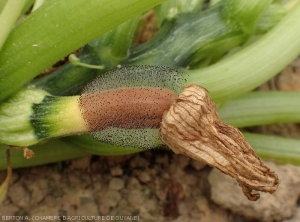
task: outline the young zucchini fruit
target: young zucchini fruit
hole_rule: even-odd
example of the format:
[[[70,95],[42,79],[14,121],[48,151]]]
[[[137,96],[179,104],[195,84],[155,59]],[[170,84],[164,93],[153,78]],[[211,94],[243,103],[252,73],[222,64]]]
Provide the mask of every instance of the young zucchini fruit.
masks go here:
[[[150,148],[155,147],[161,144],[161,140],[159,139],[158,130],[164,111],[168,110],[177,97],[177,95],[182,89],[184,80],[180,72],[166,67],[137,66],[116,69],[96,78],[86,86],[80,96],[70,96],[62,97],[54,96],[40,89],[30,88],[21,90],[14,96],[0,106],[0,120],[2,123],[0,127],[0,142],[5,144],[17,146],[29,146],[47,138],[86,133],[90,132],[92,136],[98,140],[117,145],[141,148]]]

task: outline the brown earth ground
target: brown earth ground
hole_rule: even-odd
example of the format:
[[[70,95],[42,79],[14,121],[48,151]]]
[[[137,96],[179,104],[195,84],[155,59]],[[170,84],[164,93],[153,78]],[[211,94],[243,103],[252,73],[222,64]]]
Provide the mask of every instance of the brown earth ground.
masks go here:
[[[247,204],[248,199],[239,202],[238,198],[244,198],[238,186],[218,174],[209,167],[183,156],[177,155],[167,151],[157,150],[150,150],[141,153],[119,157],[105,157],[93,156],[36,167],[14,170],[13,177],[6,200],[0,207],[0,221],[23,221],[16,217],[2,217],[6,216],[28,216],[29,220],[46,221],[113,221],[129,219],[129,217],[121,218],[110,216],[131,216],[132,221],[139,219],[139,221],[170,221],[231,222],[252,221],[300,221],[299,210],[297,203],[300,193],[299,189],[295,190],[292,186],[300,187],[300,168],[287,165],[278,166],[290,181],[286,189],[293,195],[292,202],[288,207],[287,202],[277,198],[265,208],[258,201],[255,208]],[[300,59],[298,59],[280,74],[263,86],[260,90],[300,90]],[[273,134],[289,137],[300,138],[300,127],[296,124],[277,124],[271,126],[251,128],[252,131],[268,134]],[[223,193],[227,195],[224,203],[214,196],[222,197]],[[3,180],[6,171],[2,171],[0,175]],[[224,188],[226,183],[230,185],[228,190]],[[60,218],[52,218],[48,216],[60,216]],[[283,208],[284,212],[276,209]],[[220,183],[222,189],[218,191]],[[295,216],[289,220],[284,219]],[[268,199],[269,195],[263,198]],[[233,204],[238,202],[238,206]],[[96,216],[105,216],[104,218]],[[239,209],[242,205],[243,209]],[[68,220],[64,220],[68,216]]]

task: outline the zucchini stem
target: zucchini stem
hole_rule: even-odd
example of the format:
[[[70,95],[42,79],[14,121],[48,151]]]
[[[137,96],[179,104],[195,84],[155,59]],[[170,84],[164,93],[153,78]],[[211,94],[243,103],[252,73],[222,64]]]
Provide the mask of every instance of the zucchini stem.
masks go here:
[[[254,89],[271,78],[283,69],[288,64],[294,60],[300,54],[300,23],[295,21],[300,21],[300,3],[298,3],[275,27],[257,41],[228,58],[206,68],[195,70],[191,70],[185,72],[188,77],[188,83],[195,83],[208,89],[212,98],[217,102],[223,102]]]
[[[74,54],[70,54],[68,57],[69,62],[73,64],[75,66],[80,66],[93,69],[99,69],[101,70],[105,68],[105,66],[101,65],[92,65],[85,63],[81,62],[79,58]]]
[[[244,127],[276,123],[285,122],[300,122],[300,98],[300,92],[250,92],[234,99],[228,102],[220,108],[219,113],[220,116],[223,121],[231,125],[238,127]]]
[[[287,138],[280,137],[276,136],[265,135],[249,133],[243,133],[246,139],[254,149],[261,158],[279,163],[287,163],[296,165],[300,165],[300,141],[295,139]]]

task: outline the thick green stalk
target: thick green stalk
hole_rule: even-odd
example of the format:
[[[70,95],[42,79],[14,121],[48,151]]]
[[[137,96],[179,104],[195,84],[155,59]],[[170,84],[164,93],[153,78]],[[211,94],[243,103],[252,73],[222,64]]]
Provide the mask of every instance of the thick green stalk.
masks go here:
[[[13,168],[29,167],[33,166],[40,165],[57,162],[86,156],[91,155],[82,149],[74,149],[74,145],[71,145],[62,141],[58,139],[52,139],[43,144],[39,144],[29,147],[35,154],[34,158],[29,159],[25,159],[21,150],[11,149],[11,163]],[[5,150],[7,146],[0,143],[0,169],[6,169],[6,154]]]
[[[117,27],[112,36],[111,37],[111,42],[110,40],[111,48],[111,56],[106,57],[109,59],[113,61],[117,61],[114,63],[118,63],[123,60],[127,58],[129,54],[129,49],[132,43],[135,34],[137,29],[140,17],[138,16],[137,16],[133,18],[124,23]]]
[[[234,99],[228,102],[219,110],[219,114],[222,120],[227,123],[234,126],[238,127],[242,127],[260,125],[276,123],[283,122],[300,122],[300,92],[251,92]]]
[[[244,32],[249,34],[253,34],[256,28],[258,21],[269,7],[272,2],[272,0],[263,0],[265,1],[257,0],[248,1],[234,0],[228,0],[228,2],[225,7],[225,11],[227,14],[227,19],[230,20],[234,20],[244,31]]]
[[[295,21],[300,21],[300,4],[298,3],[272,30],[259,39],[259,40],[228,58],[216,64],[203,69],[187,71],[188,81],[190,83],[195,83],[201,85],[209,90],[211,95],[216,102],[223,102],[251,90],[260,85],[281,71],[284,67],[295,59],[300,54],[300,23]]]
[[[291,139],[274,136],[263,135],[259,134],[243,133],[246,139],[254,149],[261,158],[263,159],[280,163],[287,163],[296,165],[300,165],[300,141],[295,139]]]
[[[263,34],[265,34],[266,30],[270,30],[279,23],[282,18],[287,14],[287,11],[281,6],[277,4],[272,4],[261,18],[256,27],[255,31],[256,35]]]
[[[143,151],[142,149],[132,149],[120,147],[117,147],[101,143],[92,140],[86,135],[81,136],[63,138],[63,140],[53,139],[48,141],[47,143],[35,145],[30,147],[35,153],[35,157],[28,160],[24,158],[22,152],[18,150],[11,150],[11,161],[14,168],[28,167],[67,160],[90,155],[82,150],[81,145],[85,148],[87,152],[95,153],[95,147],[97,147],[99,152],[104,153],[101,155],[107,155],[111,156],[128,154],[136,152]],[[262,159],[273,161],[280,163],[286,163],[300,165],[300,142],[299,140],[263,135],[248,133],[243,133],[246,139]],[[5,145],[0,144],[0,148],[3,152],[0,152],[0,169],[6,169]]]
[[[0,95],[0,101],[6,98],[41,72],[69,53],[81,47],[88,42],[116,26],[164,1],[165,0],[129,0],[125,1],[113,0],[101,0],[97,1],[91,0],[81,0],[77,1],[69,0],[52,0],[46,2],[44,5],[33,13],[24,21],[13,30],[2,49],[0,56],[0,88],[2,93]]]
[[[106,71],[116,67],[125,59],[127,58],[129,53],[129,49],[133,41],[139,22],[140,16],[136,16],[128,20],[115,28],[89,43],[85,47],[94,52],[97,56],[101,65],[104,65]]]

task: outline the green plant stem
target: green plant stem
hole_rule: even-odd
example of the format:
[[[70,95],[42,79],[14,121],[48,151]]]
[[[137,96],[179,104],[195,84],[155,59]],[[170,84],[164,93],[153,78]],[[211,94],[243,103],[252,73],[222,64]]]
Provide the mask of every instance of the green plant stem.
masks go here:
[[[219,114],[222,120],[227,123],[234,126],[239,127],[243,127],[276,123],[283,122],[300,122],[300,92],[252,92],[243,95],[228,102],[219,110]]]
[[[3,47],[0,56],[0,86],[1,92],[0,97],[0,101],[6,98],[13,93],[30,80],[60,59],[68,54],[81,47],[88,42],[118,25],[166,0],[129,0],[125,1],[113,0],[103,0],[99,1],[89,0],[82,0],[78,1],[68,0],[52,0],[48,1],[32,14],[12,31],[10,36]]]
[[[1,12],[0,17],[0,25],[1,29],[0,34],[0,51],[1,49],[7,38],[7,37],[11,31],[11,30],[15,25],[16,20],[17,20],[20,15],[21,12],[27,1],[28,0],[8,0],[6,4]]]
[[[274,28],[254,43],[252,44],[228,58],[214,65],[198,70],[187,71],[186,74],[188,77],[188,82],[198,84],[208,89],[213,99],[217,102],[223,102],[242,94],[253,89],[268,80],[279,72],[288,64],[294,60],[300,54],[300,23],[295,21],[300,21],[300,4],[298,3]]]
[[[99,70],[106,68],[102,65],[93,65],[85,63],[80,62],[80,59],[74,54],[70,54],[68,58],[69,62],[73,64],[72,65],[76,66],[80,66],[92,69],[101,69]]]
[[[126,149],[119,147],[119,148],[105,144],[99,145],[98,141],[96,145],[89,139],[87,135],[71,137],[62,138],[63,140],[56,139],[50,140],[47,143],[35,145],[30,147],[35,153],[35,157],[28,160],[23,157],[23,153],[18,150],[11,150],[11,160],[13,168],[17,168],[28,167],[67,160],[91,155],[83,151],[80,147],[81,145],[88,146],[87,151],[91,150],[93,153],[95,149],[95,145],[105,153],[104,155],[122,155],[142,151],[141,149]],[[262,159],[273,161],[280,163],[287,163],[296,165],[300,165],[300,141],[298,140],[273,136],[264,135],[248,133],[243,133],[246,139]],[[3,152],[0,152],[0,170],[6,169],[6,162],[5,145],[0,144],[0,148]]]
[[[249,33],[250,35],[254,32],[258,22],[261,17],[269,7],[272,1],[273,0],[263,0],[265,1],[257,0],[248,1],[234,0],[228,0],[228,2],[225,7],[225,11],[226,11],[228,15],[227,17],[229,20],[232,19],[243,29],[245,33]]]
[[[13,168],[29,167],[33,166],[40,165],[57,162],[65,160],[68,160],[80,157],[89,156],[90,154],[86,152],[81,149],[74,149],[74,145],[71,145],[62,141],[58,139],[53,139],[44,143],[38,144],[30,147],[31,150],[34,151],[35,155],[32,159],[25,159],[21,150],[11,149],[11,163]],[[5,162],[6,157],[5,150],[7,146],[0,143],[0,169],[6,169],[6,160]]]
[[[300,141],[295,139],[283,138],[281,137],[265,135],[248,133],[243,133],[246,139],[249,143],[254,149],[261,158],[266,160],[273,161],[279,163],[287,163],[296,165],[300,165]]]
[[[139,22],[140,16],[137,16],[120,25],[115,29],[111,37],[110,38],[111,46],[110,51],[111,49],[111,55],[106,59],[109,59],[113,61],[117,61],[119,62],[127,58],[129,53],[129,49],[132,43]]]

